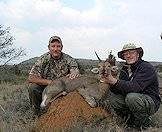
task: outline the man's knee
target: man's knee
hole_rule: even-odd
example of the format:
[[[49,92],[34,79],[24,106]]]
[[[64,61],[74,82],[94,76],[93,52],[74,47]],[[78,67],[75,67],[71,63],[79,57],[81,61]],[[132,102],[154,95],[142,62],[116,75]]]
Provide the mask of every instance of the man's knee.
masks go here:
[[[127,104],[131,104],[135,103],[135,102],[140,100],[139,94],[137,93],[128,93],[126,96],[125,101]]]
[[[138,93],[128,93],[126,96],[125,101],[128,102],[132,103],[133,102],[138,99]]]
[[[33,84],[29,84],[28,89],[29,97],[31,105],[33,105],[34,101],[35,103],[35,99],[36,99],[40,100],[41,98],[41,97],[44,87],[39,86],[41,85]]]
[[[110,97],[110,104],[112,108],[116,109],[120,109],[124,106],[125,106],[124,96],[120,95],[118,95],[112,94]]]
[[[140,110],[145,107],[145,104],[142,98],[142,95],[138,93],[128,93],[125,99],[125,101],[128,107],[133,110],[138,110],[136,109]]]
[[[44,89],[44,87],[36,84],[30,84],[28,88],[29,94],[42,94],[42,93]]]

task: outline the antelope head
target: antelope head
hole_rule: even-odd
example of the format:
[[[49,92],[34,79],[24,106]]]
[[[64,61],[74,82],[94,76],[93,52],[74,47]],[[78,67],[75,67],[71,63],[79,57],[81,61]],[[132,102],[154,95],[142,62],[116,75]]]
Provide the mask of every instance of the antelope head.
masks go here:
[[[119,71],[118,72],[118,68],[119,67],[115,66],[115,62],[116,60],[114,56],[110,53],[108,59],[105,60],[107,61],[102,61],[99,56],[98,56],[96,52],[95,53],[99,61],[97,68],[93,68],[91,71],[94,73],[98,73],[100,78],[101,77],[104,75],[110,75],[110,74],[114,76],[115,77],[117,77],[117,75]]]

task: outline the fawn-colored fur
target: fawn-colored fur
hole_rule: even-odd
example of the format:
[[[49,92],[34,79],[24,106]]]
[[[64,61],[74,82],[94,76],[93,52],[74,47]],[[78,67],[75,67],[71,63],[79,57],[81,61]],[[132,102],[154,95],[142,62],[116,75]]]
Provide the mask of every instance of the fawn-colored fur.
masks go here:
[[[76,90],[78,91],[80,95],[82,95],[86,102],[92,107],[96,107],[99,100],[100,101],[106,95],[109,90],[110,85],[102,82],[101,83],[101,79],[102,75],[107,74],[105,75],[112,74],[113,76],[117,76],[117,71],[118,71],[116,66],[113,65],[115,65],[114,61],[112,64],[112,60],[113,59],[108,59],[111,60],[111,61],[107,61],[101,62],[98,64],[98,76],[93,75],[95,76],[89,75],[91,76],[85,75],[81,75],[78,77],[72,80],[66,77],[62,77],[55,80],[49,85],[45,88],[42,94],[42,100],[41,107],[43,108],[47,106],[51,101],[62,95],[65,95],[70,92]],[[91,70],[92,72],[94,71],[92,70]]]

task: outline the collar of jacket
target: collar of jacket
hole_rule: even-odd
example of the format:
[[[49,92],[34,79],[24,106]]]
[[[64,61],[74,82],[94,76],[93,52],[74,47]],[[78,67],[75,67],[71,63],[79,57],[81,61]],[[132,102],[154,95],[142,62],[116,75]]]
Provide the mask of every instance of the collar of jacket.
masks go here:
[[[141,59],[140,59],[133,64],[131,64],[131,68],[130,66],[132,72],[134,72],[137,68],[139,65],[140,64],[144,61]]]

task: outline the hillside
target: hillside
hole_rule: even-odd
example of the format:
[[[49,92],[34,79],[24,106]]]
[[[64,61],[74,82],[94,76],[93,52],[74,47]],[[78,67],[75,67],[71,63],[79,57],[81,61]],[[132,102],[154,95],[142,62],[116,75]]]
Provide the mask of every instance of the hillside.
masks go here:
[[[96,66],[98,62],[98,60],[86,59],[76,59],[79,65],[79,66],[84,73],[83,68],[86,69],[91,69],[91,68]],[[35,57],[33,58],[32,58],[28,60],[26,60],[18,64],[19,69],[24,72],[28,72],[34,64],[38,58],[39,57]]]
[[[82,73],[88,72],[89,70],[90,69],[96,66],[98,62],[98,60],[86,59],[76,58],[76,59],[78,63]],[[36,57],[32,58],[28,60],[26,60],[18,64],[19,70],[26,73],[29,72],[29,71],[34,64],[38,58],[39,57]],[[150,61],[150,62],[153,66],[157,68],[159,65],[162,65],[162,62],[156,62]],[[122,62],[117,61],[117,66],[121,67],[120,66]]]
[[[19,74],[20,73],[24,74],[28,74],[30,70],[36,61],[39,57],[33,57],[35,58],[31,58],[20,63],[16,65],[6,65],[4,66],[0,65],[0,73],[7,74],[5,73],[13,74],[11,73],[15,74]],[[87,59],[77,58],[76,57],[77,62],[78,62],[81,73],[89,73],[90,69],[91,69],[97,65],[98,61],[98,60]],[[150,62],[158,71],[162,71],[161,68],[162,70],[161,66],[162,68],[162,62],[156,62],[150,61]],[[122,62],[117,61],[116,64],[119,67],[121,67]]]

